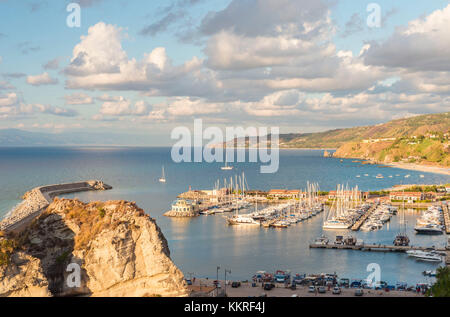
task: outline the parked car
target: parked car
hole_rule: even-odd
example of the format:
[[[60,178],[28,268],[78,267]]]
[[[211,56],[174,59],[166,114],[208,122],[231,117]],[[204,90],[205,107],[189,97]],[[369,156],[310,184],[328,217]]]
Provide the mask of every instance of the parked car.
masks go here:
[[[362,284],[362,282],[360,281],[353,281],[350,285],[351,288],[361,288]]]
[[[339,283],[339,286],[348,288],[350,285],[350,280],[347,278],[342,278],[341,280],[340,278],[338,285]]]
[[[308,291],[310,293],[315,293],[316,291],[316,287],[314,286],[309,286]]]
[[[326,288],[324,286],[320,286],[318,289],[318,292],[324,294],[322,293],[326,293]]]
[[[341,289],[340,288],[336,286],[336,288],[335,286],[332,292],[332,293],[336,295],[340,295],[341,293]]]
[[[355,290],[355,296],[363,296],[364,294],[364,293],[363,289],[359,288]]]
[[[272,290],[275,286],[274,284],[270,283],[265,283],[263,287],[265,289],[263,290],[268,290],[268,291]]]
[[[190,279],[186,279],[186,284],[188,285],[192,285],[193,284],[191,280]]]
[[[231,288],[237,288],[241,286],[241,282],[235,281],[236,282],[232,282],[231,286],[233,287]]]

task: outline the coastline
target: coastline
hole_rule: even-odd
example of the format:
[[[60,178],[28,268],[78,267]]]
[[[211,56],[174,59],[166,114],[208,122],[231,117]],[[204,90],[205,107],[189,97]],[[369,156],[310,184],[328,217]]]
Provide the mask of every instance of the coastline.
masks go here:
[[[450,168],[440,167],[436,166],[422,165],[407,163],[383,163],[383,165],[390,167],[403,169],[407,170],[420,171],[424,172],[431,173],[446,175],[450,176]]]

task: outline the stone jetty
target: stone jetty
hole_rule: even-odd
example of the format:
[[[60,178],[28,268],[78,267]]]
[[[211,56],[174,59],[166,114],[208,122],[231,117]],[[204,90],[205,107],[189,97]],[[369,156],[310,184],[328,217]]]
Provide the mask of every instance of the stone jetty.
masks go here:
[[[197,211],[186,211],[186,212],[170,210],[163,214],[163,215],[167,217],[180,218],[184,218],[195,217],[199,216],[199,212]]]
[[[98,190],[108,190],[113,188],[99,180],[91,180],[83,182],[63,184],[49,185],[35,188],[25,193],[23,197],[24,201],[19,204],[11,211],[7,217],[0,222],[0,231],[14,231],[28,223],[41,213],[51,202],[52,204],[54,198],[59,195],[78,192]]]

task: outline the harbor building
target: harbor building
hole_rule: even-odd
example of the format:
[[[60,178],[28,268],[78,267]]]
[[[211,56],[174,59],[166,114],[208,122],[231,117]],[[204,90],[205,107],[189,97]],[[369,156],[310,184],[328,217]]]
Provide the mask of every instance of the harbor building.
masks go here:
[[[304,198],[306,197],[306,193],[304,193],[299,190],[290,190],[276,189],[272,189],[268,192],[267,197],[271,198],[280,199],[295,199]]]
[[[421,192],[391,192],[389,197],[391,201],[402,201],[413,202],[421,200],[425,200],[425,194]]]
[[[197,203],[189,200],[181,199],[177,199],[172,205],[172,209],[163,215],[170,217],[194,217],[199,215],[199,207]]]
[[[369,198],[369,192],[355,191],[339,191],[333,190],[328,193],[328,198],[330,199],[334,199],[346,197],[346,199],[355,200],[365,199]]]

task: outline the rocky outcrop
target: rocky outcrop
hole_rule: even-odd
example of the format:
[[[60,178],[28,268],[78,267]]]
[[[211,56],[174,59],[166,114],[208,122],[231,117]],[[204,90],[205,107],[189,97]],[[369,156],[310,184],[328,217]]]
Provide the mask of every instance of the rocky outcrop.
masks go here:
[[[12,255],[8,266],[0,266],[0,296],[19,297],[28,297],[32,296],[37,297],[45,297],[52,296],[48,289],[48,281],[44,275],[40,260],[22,252],[17,252]]]
[[[14,236],[19,246],[12,256],[9,264],[0,270],[0,280],[5,282],[0,283],[0,296],[115,296],[188,296],[187,287],[182,273],[171,261],[167,242],[155,221],[133,203],[123,201],[97,202],[86,204],[77,200],[56,199],[45,212],[18,236]],[[77,276],[77,266],[80,272]]]
[[[332,153],[327,151],[328,150],[325,150],[323,156],[323,157],[328,158],[332,157],[334,155]]]

